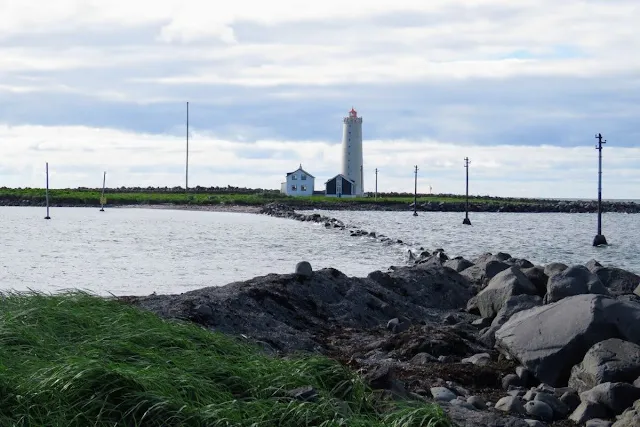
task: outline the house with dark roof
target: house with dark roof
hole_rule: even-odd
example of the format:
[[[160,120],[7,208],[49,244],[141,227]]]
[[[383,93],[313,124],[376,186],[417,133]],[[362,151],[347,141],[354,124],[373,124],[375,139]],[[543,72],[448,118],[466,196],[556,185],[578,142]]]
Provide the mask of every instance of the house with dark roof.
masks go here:
[[[281,183],[281,193],[293,196],[309,196],[313,195],[314,189],[315,177],[304,170],[300,164],[299,168],[292,172],[287,173],[286,177],[286,181]]]
[[[329,197],[356,197],[356,183],[345,176],[341,174],[339,174],[325,182],[325,195]]]

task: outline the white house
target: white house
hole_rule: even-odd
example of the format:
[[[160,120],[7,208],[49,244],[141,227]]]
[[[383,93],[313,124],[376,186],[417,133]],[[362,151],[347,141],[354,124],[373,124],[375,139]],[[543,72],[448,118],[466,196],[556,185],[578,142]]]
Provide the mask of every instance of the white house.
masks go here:
[[[301,164],[298,169],[286,174],[286,182],[281,183],[281,193],[283,193],[292,196],[313,196],[315,177],[303,170]]]

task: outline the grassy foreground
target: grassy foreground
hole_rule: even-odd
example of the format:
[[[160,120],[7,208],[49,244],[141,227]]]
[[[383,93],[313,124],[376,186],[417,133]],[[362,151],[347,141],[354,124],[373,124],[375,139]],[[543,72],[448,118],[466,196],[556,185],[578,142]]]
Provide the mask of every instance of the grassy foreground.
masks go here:
[[[326,197],[321,195],[305,197],[289,197],[274,191],[261,191],[240,193],[226,192],[200,192],[196,189],[188,192],[180,191],[141,190],[139,191],[108,189],[105,195],[109,205],[117,205],[171,204],[180,205],[215,205],[224,204],[231,205],[260,206],[272,202],[281,202],[293,206],[307,207],[312,206],[325,207],[329,208],[333,205],[343,204],[364,205],[380,205],[409,204],[414,202],[413,195],[401,194],[382,194],[376,199],[372,197],[344,198]],[[94,206],[99,205],[101,192],[95,189],[55,189],[50,191],[50,203],[55,204],[61,204],[81,206]],[[45,200],[45,189],[18,189],[0,188],[0,201],[5,203],[13,201],[17,202],[26,201],[32,204],[43,204]],[[530,199],[503,198],[484,196],[470,196],[470,201],[476,204],[516,204],[549,203],[550,201],[541,201]],[[466,197],[460,195],[423,195],[418,195],[418,203],[431,202],[435,203],[446,202],[463,203]]]
[[[207,331],[193,324],[169,322],[119,302],[76,292],[55,296],[35,294],[6,294],[0,296],[0,426],[179,426],[386,426],[401,427],[424,426],[442,427],[450,425],[439,407],[427,404],[397,403],[383,411],[361,379],[338,363],[322,357],[273,358],[263,354],[253,347],[229,337]],[[288,396],[286,390],[311,385],[318,391],[319,397],[316,402],[302,402]]]

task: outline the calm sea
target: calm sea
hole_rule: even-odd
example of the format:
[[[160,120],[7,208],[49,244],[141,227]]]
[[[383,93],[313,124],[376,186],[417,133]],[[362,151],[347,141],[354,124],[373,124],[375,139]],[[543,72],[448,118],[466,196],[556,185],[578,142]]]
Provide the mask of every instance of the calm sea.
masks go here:
[[[309,260],[314,268],[334,267],[350,275],[363,276],[372,271],[406,263],[406,248],[386,245],[369,238],[353,238],[343,231],[326,229],[320,225],[251,214],[181,211],[150,209],[108,209],[104,214],[93,208],[52,208],[50,221],[43,220],[43,208],[0,207],[0,228],[2,239],[0,254],[0,288],[5,291],[30,289],[51,292],[74,288],[105,295],[111,293],[118,295],[160,293],[178,293],[207,286],[218,286],[264,274],[292,272],[297,261]],[[540,263],[559,261],[567,263],[583,263],[592,258],[640,273],[639,249],[640,215],[604,214],[604,232],[611,245],[605,248],[592,248],[591,243],[595,227],[595,214],[519,214],[473,213],[471,227],[462,226],[460,213],[422,213],[416,218],[409,212],[325,212],[356,226],[410,242],[414,247],[443,248],[451,255],[462,255],[471,258],[486,251],[502,251]]]

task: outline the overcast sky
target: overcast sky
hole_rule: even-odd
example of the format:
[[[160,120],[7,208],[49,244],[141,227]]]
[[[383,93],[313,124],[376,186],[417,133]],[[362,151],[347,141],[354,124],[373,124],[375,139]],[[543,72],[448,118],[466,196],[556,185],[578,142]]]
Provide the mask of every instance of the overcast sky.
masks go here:
[[[413,191],[413,165],[419,166],[419,191],[464,193],[464,156],[471,158],[471,194],[534,197],[595,197],[597,193],[597,154],[594,135],[600,131],[607,140],[604,152],[604,197],[640,199],[640,31],[640,2],[636,0],[463,0],[248,1],[216,2],[201,0],[0,0],[0,186],[44,186],[44,162],[50,162],[51,187],[99,186],[105,169],[109,186],[184,186],[186,100],[190,102],[190,185],[278,188],[286,173],[301,165],[316,177],[316,190],[339,171],[342,118],[354,106],[363,117],[365,190],[373,190],[375,167],[379,169],[379,191]]]

